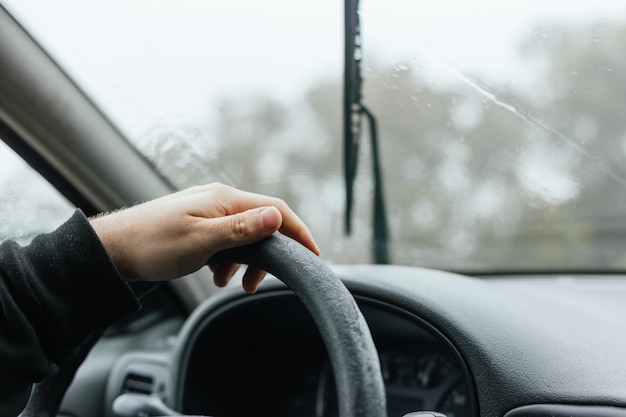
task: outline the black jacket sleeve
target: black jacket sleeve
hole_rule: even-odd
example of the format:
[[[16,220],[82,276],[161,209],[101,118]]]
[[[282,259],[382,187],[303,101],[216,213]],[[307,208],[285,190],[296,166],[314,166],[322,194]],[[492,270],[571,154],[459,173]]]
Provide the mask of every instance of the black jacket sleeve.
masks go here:
[[[17,415],[26,403],[32,384],[55,372],[58,368],[92,332],[103,329],[137,310],[139,303],[126,282],[122,280],[99,239],[82,212],[77,211],[69,220],[52,233],[36,237],[29,246],[23,247],[11,241],[0,244],[0,416]]]

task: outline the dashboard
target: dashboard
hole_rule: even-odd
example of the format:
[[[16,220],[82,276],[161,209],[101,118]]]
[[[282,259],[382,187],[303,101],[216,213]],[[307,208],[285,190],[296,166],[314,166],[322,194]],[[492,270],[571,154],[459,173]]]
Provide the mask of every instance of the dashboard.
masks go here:
[[[378,353],[387,396],[388,416],[393,417],[420,410],[439,411],[450,417],[547,417],[584,416],[611,417],[626,416],[626,334],[622,318],[626,317],[626,280],[622,277],[582,276],[578,277],[550,276],[477,278],[418,268],[362,265],[333,268],[356,298],[371,331]],[[218,417],[257,416],[333,417],[339,415],[334,380],[322,338],[304,306],[276,279],[266,279],[257,295],[247,296],[239,289],[223,293],[206,301],[182,324],[171,325],[161,336],[163,343],[133,343],[133,349],[119,350],[109,373],[104,401],[105,417],[113,417],[110,404],[122,392],[141,392],[162,398],[167,405],[186,414],[200,414]],[[84,383],[80,374],[76,384]],[[69,410],[66,414],[83,415]]]

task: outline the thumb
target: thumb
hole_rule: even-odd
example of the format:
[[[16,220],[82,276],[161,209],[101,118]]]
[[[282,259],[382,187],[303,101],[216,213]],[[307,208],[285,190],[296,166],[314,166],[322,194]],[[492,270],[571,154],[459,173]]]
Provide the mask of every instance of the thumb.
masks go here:
[[[280,212],[277,208],[271,206],[252,209],[239,213],[219,218],[212,219],[215,228],[214,241],[216,251],[251,244],[268,237],[278,230],[282,223],[282,216]]]

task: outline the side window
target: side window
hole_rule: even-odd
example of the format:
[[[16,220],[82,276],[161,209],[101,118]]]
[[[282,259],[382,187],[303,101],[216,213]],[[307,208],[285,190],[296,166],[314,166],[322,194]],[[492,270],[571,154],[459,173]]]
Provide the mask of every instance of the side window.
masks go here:
[[[49,183],[8,147],[5,143],[0,140],[0,242],[9,239],[15,240],[22,244],[27,244],[36,235],[52,231],[72,215],[75,207],[67,200]]]

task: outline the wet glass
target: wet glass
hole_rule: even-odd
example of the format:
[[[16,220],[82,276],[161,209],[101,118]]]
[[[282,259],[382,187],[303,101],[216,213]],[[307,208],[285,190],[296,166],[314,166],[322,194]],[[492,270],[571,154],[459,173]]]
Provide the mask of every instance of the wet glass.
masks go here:
[[[383,155],[386,159],[389,207],[395,260],[401,263],[415,263],[468,271],[555,270],[618,270],[626,266],[624,231],[626,216],[626,181],[623,108],[626,103],[622,50],[624,46],[626,6],[621,2],[476,2],[442,1],[436,6],[420,7],[410,0],[383,2],[366,1],[362,10],[365,78],[367,103],[380,120]]]
[[[49,183],[28,165],[6,145],[0,140],[0,242],[10,239],[26,245],[36,235],[52,231],[71,216],[75,208]]]
[[[412,0],[362,0],[364,102],[377,117],[393,262],[473,272],[621,270],[626,266],[624,230],[626,174],[623,108],[625,104],[623,52],[626,42],[626,5],[618,1],[470,2],[445,0],[427,4]],[[344,201],[341,138],[343,11],[342,2],[236,1],[227,2],[113,1],[98,5],[66,0],[52,4],[26,0],[9,2],[46,47],[130,138],[179,188],[217,180],[251,191],[275,195],[285,199],[311,227],[326,259],[335,262],[371,262],[372,184],[367,141],[364,137],[356,189],[353,236],[343,236]]]

